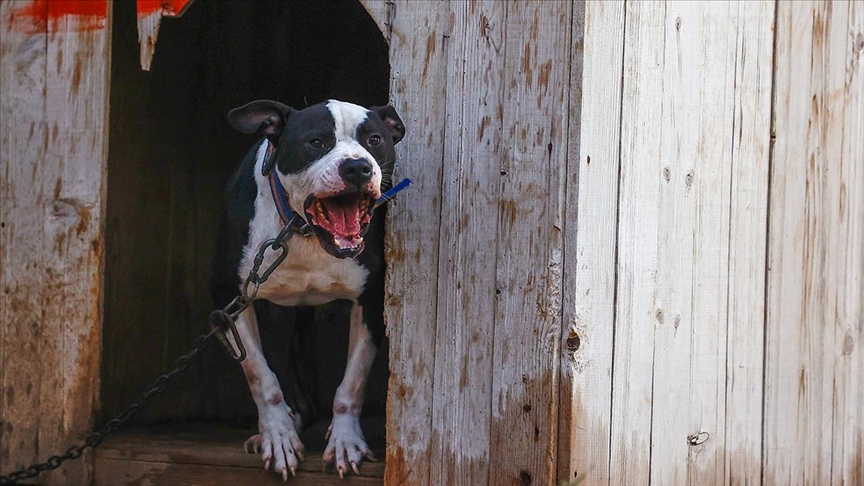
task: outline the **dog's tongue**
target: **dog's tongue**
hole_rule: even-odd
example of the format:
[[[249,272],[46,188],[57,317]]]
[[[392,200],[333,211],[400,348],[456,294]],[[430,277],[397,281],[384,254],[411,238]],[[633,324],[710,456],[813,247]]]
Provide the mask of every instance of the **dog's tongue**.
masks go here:
[[[353,241],[353,236],[359,236],[360,230],[360,218],[359,209],[355,201],[351,200],[344,204],[326,198],[323,202],[333,227],[333,235],[339,239],[349,240]]]

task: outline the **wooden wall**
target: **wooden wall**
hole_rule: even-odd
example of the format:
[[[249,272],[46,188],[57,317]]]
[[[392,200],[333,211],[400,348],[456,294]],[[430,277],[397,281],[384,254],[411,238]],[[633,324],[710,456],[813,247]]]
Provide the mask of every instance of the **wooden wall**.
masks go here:
[[[104,207],[110,15],[104,1],[76,4],[0,1],[0,290],[0,464],[3,474],[67,449],[71,441],[81,440],[89,431],[98,395],[101,315]],[[85,458],[44,476],[42,480],[57,484],[85,484],[89,479],[89,461]]]
[[[417,182],[391,209],[388,315],[391,350],[387,484],[548,484],[579,479],[581,484],[858,484],[864,481],[864,358],[864,97],[864,8],[857,2],[611,2],[453,1],[365,1],[391,42],[392,98],[409,127],[396,172]]]
[[[364,0],[391,44],[391,98],[409,128],[396,171],[417,183],[390,208],[388,315],[391,348],[387,469],[388,484],[550,484],[577,479],[582,484],[706,483],[857,484],[864,482],[864,110],[864,9],[859,2],[544,2]],[[0,2],[0,461],[3,472],[63,449],[87,430],[97,401],[101,305],[110,12],[97,1],[81,12],[64,11],[65,2]],[[88,481],[87,460],[52,474],[50,482],[80,484]]]

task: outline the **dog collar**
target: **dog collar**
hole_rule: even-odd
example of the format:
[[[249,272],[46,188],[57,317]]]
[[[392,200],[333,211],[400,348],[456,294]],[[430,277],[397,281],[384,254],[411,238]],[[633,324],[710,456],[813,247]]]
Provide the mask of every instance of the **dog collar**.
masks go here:
[[[267,147],[262,165],[262,172],[268,179],[271,193],[281,221],[283,225],[291,224],[292,228],[295,232],[307,237],[312,236],[313,233],[310,224],[306,222],[301,216],[290,208],[285,191],[275,169],[275,163],[270,162],[276,147],[267,139]],[[373,208],[376,209],[385,204],[395,197],[398,193],[410,186],[412,182],[409,178],[405,178],[390,189],[382,194],[375,202]]]
[[[272,196],[281,221],[283,225],[291,225],[293,231],[306,237],[309,237],[313,235],[311,227],[300,215],[291,209],[287,199],[285,190],[277,174],[277,170],[272,167],[270,161],[275,150],[275,146],[268,140],[268,146],[263,161],[262,168],[266,168],[271,167],[267,175]]]

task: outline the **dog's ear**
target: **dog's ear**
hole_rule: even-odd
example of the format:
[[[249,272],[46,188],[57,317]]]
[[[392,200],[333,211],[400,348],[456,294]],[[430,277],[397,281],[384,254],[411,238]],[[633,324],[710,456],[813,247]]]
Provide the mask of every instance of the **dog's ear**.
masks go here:
[[[287,118],[293,110],[289,107],[279,102],[267,100],[257,100],[232,110],[227,115],[228,120],[232,127],[243,133],[250,134],[260,132],[273,142],[277,140],[285,125]]]
[[[405,134],[405,128],[395,109],[391,106],[387,105],[382,107],[371,107],[370,110],[378,115],[384,122],[393,137],[393,143],[395,144],[402,140]]]

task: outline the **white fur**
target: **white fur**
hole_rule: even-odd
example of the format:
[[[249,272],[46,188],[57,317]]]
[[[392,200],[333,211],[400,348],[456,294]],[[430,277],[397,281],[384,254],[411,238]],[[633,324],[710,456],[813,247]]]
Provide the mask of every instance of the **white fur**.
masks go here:
[[[250,307],[241,313],[236,323],[236,327],[247,353],[246,359],[241,364],[258,410],[259,426],[259,433],[249,439],[245,445],[248,452],[260,452],[266,468],[272,463],[275,471],[286,478],[289,472],[293,475],[302,457],[304,447],[297,433],[301,421],[288,406],[283,396],[276,376],[268,366],[264,357],[254,309]],[[237,346],[232,334],[228,332],[228,338],[236,350]]]
[[[375,357],[376,349],[368,329],[362,319],[362,306],[355,304],[352,309],[350,324],[348,362],[343,380],[337,390],[334,400],[333,417],[329,430],[329,441],[322,458],[327,462],[333,462],[341,475],[351,466],[355,471],[363,458],[370,455],[371,451],[366,443],[360,427],[359,418],[365,396],[366,382]]]
[[[289,255],[259,289],[257,296],[280,305],[320,305],[336,299],[348,299],[354,302],[351,314],[348,363],[344,378],[337,391],[334,401],[334,416],[324,460],[335,464],[341,476],[351,467],[355,470],[364,457],[371,454],[358,423],[368,376],[375,355],[375,348],[368,330],[362,319],[362,308],[357,302],[369,272],[352,259],[338,259],[325,252],[316,239],[295,235],[288,241]],[[247,352],[247,358],[242,364],[259,416],[259,433],[247,440],[247,450],[260,451],[266,467],[272,463],[275,470],[285,478],[289,472],[293,473],[302,457],[303,446],[296,433],[301,420],[286,404],[276,377],[264,358],[254,310],[248,307],[238,318],[236,326]],[[302,205],[309,194],[324,195],[344,190],[338,171],[338,163],[346,158],[368,158],[374,169],[369,189],[374,198],[380,197],[381,172],[375,160],[354,138],[357,126],[366,118],[366,110],[356,105],[333,101],[327,104],[336,122],[336,145],[333,150],[302,173],[290,176],[279,174],[294,210],[303,211]],[[249,226],[249,241],[244,249],[239,271],[241,282],[245,280],[257,252],[262,243],[280,232],[282,224],[271,194],[268,180],[260,173],[268,143],[263,141],[257,152],[254,172],[257,188],[253,217]],[[268,250],[261,267],[262,272],[275,260],[278,251]],[[228,336],[236,348],[233,336]]]
[[[319,305],[338,299],[356,300],[362,292],[369,271],[352,259],[338,259],[324,251],[317,239],[295,235],[288,241],[289,255],[260,288],[257,296],[280,305],[292,306],[301,305]],[[259,248],[264,241],[277,235],[282,226],[266,177],[260,173],[267,145],[265,141],[258,151],[254,174],[258,189],[255,201],[255,212],[250,225],[249,241],[245,248],[239,271],[241,281],[245,281]],[[278,251],[268,250],[261,268],[262,273],[275,259]]]

